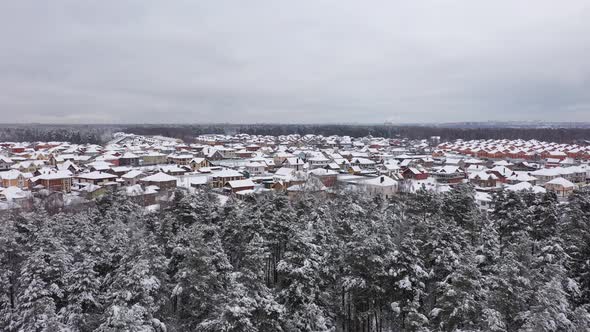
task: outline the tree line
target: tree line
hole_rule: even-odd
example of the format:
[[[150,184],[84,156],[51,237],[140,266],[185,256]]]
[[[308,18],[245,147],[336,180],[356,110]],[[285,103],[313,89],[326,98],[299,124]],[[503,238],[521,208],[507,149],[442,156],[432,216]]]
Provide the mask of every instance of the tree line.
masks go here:
[[[67,142],[75,144],[100,144],[105,142],[112,138],[111,135],[112,131],[107,128],[99,126],[57,126],[49,125],[27,126],[6,126],[0,126],[0,142],[4,141],[13,142],[48,142],[52,141],[63,142]]]
[[[338,124],[330,125],[310,125],[268,124],[246,125],[218,124],[220,125],[153,125],[127,126],[121,131],[143,135],[162,135],[171,137],[180,138],[188,142],[192,141],[195,136],[203,134],[234,134],[241,133],[253,135],[264,135],[277,136],[294,134],[305,135],[309,134],[329,136],[336,135],[340,136],[363,137],[371,135],[375,137],[394,138],[423,139],[433,136],[440,136],[443,141],[450,141],[458,139],[470,140],[475,139],[522,139],[529,140],[533,139],[561,143],[581,143],[586,144],[585,140],[590,140],[590,128],[546,128],[524,127],[519,128],[509,127],[479,127],[425,126],[395,125],[342,125]]]
[[[65,141],[76,144],[102,144],[112,139],[112,133],[119,131],[141,135],[159,135],[181,139],[186,142],[190,143],[194,142],[196,136],[206,134],[237,134],[264,135],[277,136],[295,134],[304,135],[311,134],[327,136],[335,135],[339,136],[362,137],[368,136],[390,138],[424,139],[433,136],[440,136],[442,141],[482,139],[534,139],[562,143],[574,143],[587,144],[590,139],[590,128],[544,128],[524,127],[520,128],[504,127],[419,126],[401,125],[319,125],[259,124],[247,125],[225,124],[173,124],[169,125],[28,125],[0,125],[0,141],[28,142],[41,141]]]
[[[590,327],[590,190],[575,191],[567,204],[560,204],[554,194],[502,192],[495,196],[490,213],[478,210],[471,187],[465,186],[440,195],[424,191],[387,200],[343,193],[327,199],[309,193],[292,201],[278,193],[219,202],[217,196],[207,191],[189,194],[177,190],[170,206],[151,214],[116,192],[109,194],[84,211],[75,213],[19,212],[2,217],[0,229],[0,330],[5,331],[406,331],[587,331]]]

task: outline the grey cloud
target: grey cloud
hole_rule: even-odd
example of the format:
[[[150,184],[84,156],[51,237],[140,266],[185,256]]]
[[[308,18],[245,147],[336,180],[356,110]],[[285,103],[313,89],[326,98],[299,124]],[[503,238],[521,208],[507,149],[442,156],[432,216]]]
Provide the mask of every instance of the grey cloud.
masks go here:
[[[282,122],[299,123],[322,122],[426,122],[535,119],[548,120],[590,121],[590,8],[585,0],[568,1],[567,6],[550,1],[496,1],[487,3],[455,0],[439,1],[233,1],[90,1],[58,0],[49,2],[22,0],[0,3],[0,122],[237,122]]]

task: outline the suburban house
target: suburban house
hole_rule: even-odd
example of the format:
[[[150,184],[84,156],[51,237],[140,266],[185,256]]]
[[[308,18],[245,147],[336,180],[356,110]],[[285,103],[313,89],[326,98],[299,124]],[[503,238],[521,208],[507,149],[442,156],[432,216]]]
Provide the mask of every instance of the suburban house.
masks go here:
[[[132,186],[138,184],[139,180],[144,176],[143,172],[139,170],[132,170],[122,175],[121,178],[125,181],[125,185],[130,186]]]
[[[167,163],[167,156],[164,154],[154,151],[149,151],[149,152],[141,156],[140,158],[142,165],[152,165],[163,164]]]
[[[91,183],[95,185],[104,185],[111,182],[115,181],[118,177],[115,175],[98,171],[86,173],[79,174],[73,178],[79,183]]]
[[[403,178],[406,179],[420,180],[424,180],[428,178],[429,174],[426,170],[411,167],[406,169],[405,169],[402,174]]]
[[[183,167],[181,167],[176,164],[172,164],[170,165],[163,165],[159,167],[159,171],[165,173],[169,175],[176,176],[184,175],[187,171],[187,169]]]
[[[1,172],[0,175],[0,183],[4,188],[13,187],[23,188],[28,187],[28,180],[23,173],[17,170],[9,170],[11,171]]]
[[[210,167],[210,164],[208,160],[204,158],[192,158],[188,164],[192,170],[192,171],[196,171],[203,167]]]
[[[34,186],[41,186],[45,189],[52,191],[63,192],[70,192],[72,185],[72,179],[71,175],[67,172],[57,172],[51,173],[42,174],[38,176],[31,178],[31,181]]]
[[[138,181],[145,187],[150,186],[157,186],[161,190],[168,190],[176,188],[177,184],[177,178],[173,176],[161,172],[145,177]]]
[[[537,178],[524,171],[514,171],[510,176],[506,178],[506,183],[513,185],[522,182],[528,182],[532,184],[533,185],[535,185],[537,181]]]
[[[284,152],[278,152],[274,155],[273,159],[276,165],[282,165],[284,161],[288,158],[290,158],[294,157],[294,155],[290,153]]]
[[[325,187],[331,187],[335,185],[337,180],[338,172],[324,168],[318,168],[310,171],[308,173],[310,176],[318,178],[322,183]]]
[[[45,162],[41,160],[26,160],[14,164],[9,168],[17,170],[23,173],[33,173],[44,165],[45,165]]]
[[[127,152],[125,153],[119,157],[119,165],[122,166],[139,166],[140,162],[140,157],[137,155],[131,152]]]
[[[145,206],[155,204],[155,197],[158,192],[156,189],[156,186],[146,186],[144,189],[140,184],[135,184],[125,188],[125,192],[127,196],[131,198],[134,202],[140,205]]]
[[[228,181],[242,180],[245,179],[243,174],[234,170],[229,169],[225,169],[217,172],[212,173],[211,178],[212,178],[211,183],[213,188],[224,188]]]
[[[125,174],[133,169],[132,167],[128,166],[115,166],[105,172],[118,176],[117,177],[123,176],[121,175]]]
[[[368,169],[374,169],[376,165],[376,164],[373,160],[365,158],[353,158],[350,163],[352,166],[356,166],[363,170]]]
[[[177,154],[169,155],[167,158],[169,163],[170,163],[178,165],[188,165],[194,157],[192,154],[188,154],[186,153],[184,154]]]
[[[0,155],[0,172],[9,170],[10,168],[14,163],[11,158],[9,158],[5,156]]]
[[[530,175],[533,176],[538,179],[537,183],[541,185],[545,184],[545,183],[550,181],[561,176],[559,168],[544,168],[531,172]]]
[[[330,163],[330,159],[324,158],[326,157],[322,157],[316,156],[318,157],[312,157],[308,159],[307,160],[309,165],[309,169],[324,168]]]
[[[251,161],[244,165],[245,172],[246,171],[251,176],[258,176],[262,175],[266,173],[267,168],[266,164],[262,162]]]
[[[576,185],[568,180],[561,177],[557,177],[545,183],[545,189],[552,192],[556,193],[560,197],[566,197],[570,195],[575,189]]]
[[[484,171],[480,172],[474,173],[469,174],[469,181],[477,186],[484,188],[487,188],[496,187],[497,181],[498,179],[496,175],[492,173],[488,173]]]
[[[255,186],[254,182],[252,180],[248,179],[243,179],[245,180],[240,180],[228,181],[223,188],[234,193],[247,190],[253,190]]]
[[[465,172],[460,167],[454,166],[445,166],[433,172],[433,175],[439,183],[454,184],[462,182],[465,177]]]
[[[384,198],[391,198],[397,192],[398,188],[398,182],[387,176],[383,175],[377,177],[366,180],[359,181],[358,184],[360,186],[369,194],[382,196]]]
[[[307,180],[307,176],[304,172],[289,168],[283,167],[274,172],[273,179],[274,183],[272,186],[273,189],[282,190],[286,189],[294,185],[302,184]]]
[[[299,158],[293,157],[289,158],[287,158],[282,164],[283,167],[285,167],[293,169],[297,171],[303,170],[305,164],[303,160]]]

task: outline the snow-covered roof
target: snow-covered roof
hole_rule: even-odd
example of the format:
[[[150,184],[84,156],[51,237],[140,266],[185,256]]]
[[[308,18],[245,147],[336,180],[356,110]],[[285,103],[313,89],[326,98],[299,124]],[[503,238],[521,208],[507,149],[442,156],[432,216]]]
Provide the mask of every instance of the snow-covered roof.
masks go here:
[[[101,171],[93,171],[95,172],[85,173],[77,175],[78,178],[92,180],[114,179],[118,177],[117,176],[112,174],[100,172]]]
[[[390,177],[381,175],[383,176],[372,178],[358,182],[360,183],[372,186],[378,186],[385,187],[396,186],[398,182]]]
[[[121,176],[124,179],[132,179],[137,177],[144,173],[143,172],[138,170],[132,170]]]
[[[164,182],[175,181],[178,179],[175,177],[162,172],[159,172],[155,174],[141,179],[142,181],[147,182]]]
[[[570,181],[566,179],[561,177],[556,177],[558,178],[552,179],[552,180],[547,182],[546,185],[548,184],[553,185],[557,185],[561,186],[565,188],[575,188],[575,184]]]
[[[243,179],[245,180],[240,180],[228,181],[226,185],[227,185],[232,188],[236,188],[251,187],[255,186],[254,182],[250,179]]]

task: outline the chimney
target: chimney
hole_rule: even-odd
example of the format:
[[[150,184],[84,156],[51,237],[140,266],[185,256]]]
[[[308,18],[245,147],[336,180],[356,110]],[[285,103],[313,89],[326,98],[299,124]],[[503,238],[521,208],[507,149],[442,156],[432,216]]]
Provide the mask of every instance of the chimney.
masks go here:
[[[384,176],[381,176],[380,183],[383,183],[384,181]]]

